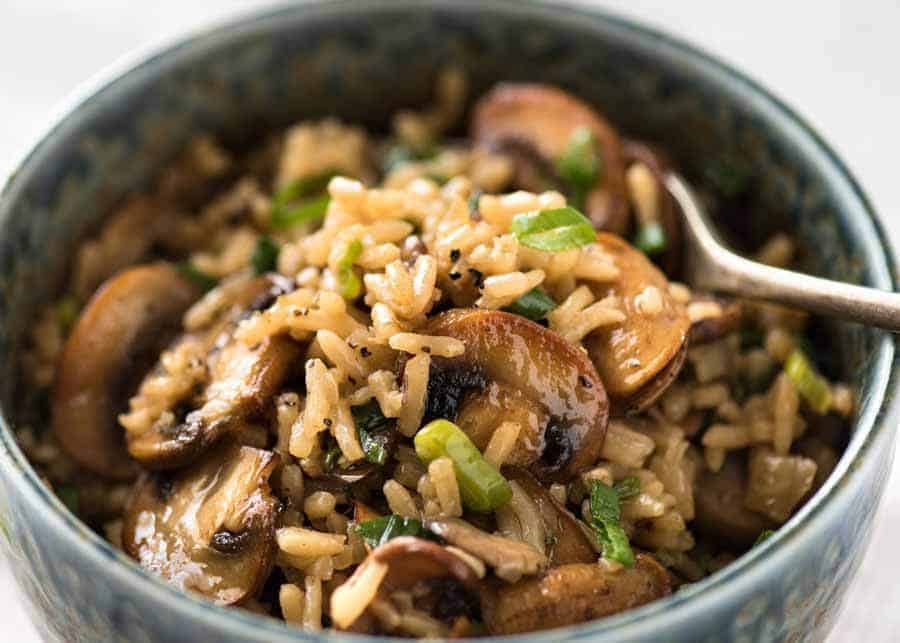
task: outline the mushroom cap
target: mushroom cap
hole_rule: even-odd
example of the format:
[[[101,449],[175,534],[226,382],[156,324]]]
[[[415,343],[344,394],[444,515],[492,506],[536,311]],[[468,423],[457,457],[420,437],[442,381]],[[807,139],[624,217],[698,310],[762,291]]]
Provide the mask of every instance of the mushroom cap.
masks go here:
[[[200,398],[199,407],[189,413],[174,426],[155,425],[148,431],[126,437],[129,454],[144,467],[155,470],[177,468],[192,461],[226,435],[241,428],[246,420],[259,413],[289,375],[301,357],[301,346],[287,336],[273,336],[254,346],[249,346],[233,338],[234,329],[248,311],[264,307],[289,286],[279,275],[269,274],[236,283],[229,302],[208,327],[200,331],[209,371],[209,380]]]
[[[520,316],[500,311],[456,309],[437,315],[429,325],[427,333],[435,335],[449,336],[463,341],[466,346],[465,354],[451,359],[433,359],[433,369],[460,372],[465,376],[459,379],[485,382],[494,381],[520,391],[529,399],[540,404],[551,417],[543,432],[539,449],[540,457],[528,467],[540,480],[568,480],[596,461],[602,448],[608,420],[608,401],[603,383],[587,356],[556,333]]]
[[[639,553],[633,566],[613,571],[602,563],[584,563],[563,565],[550,569],[541,577],[525,579],[512,585],[499,586],[482,593],[482,612],[487,629],[491,634],[504,635],[555,628],[604,617],[648,603],[671,593],[671,579],[668,572],[651,555]]]
[[[470,565],[441,545],[431,541],[411,536],[401,536],[393,539],[373,550],[371,554],[372,559],[388,565],[388,572],[382,583],[382,587],[389,592],[411,588],[421,581],[445,577],[452,577],[470,589],[475,589],[479,579]]]
[[[622,411],[640,411],[659,397],[674,380],[683,363],[690,322],[684,306],[673,299],[669,293],[667,279],[646,256],[616,235],[600,232],[597,236],[597,244],[612,257],[621,275],[611,284],[595,287],[599,296],[615,296],[621,301],[627,318],[623,322],[596,330],[583,341],[616,409]],[[655,290],[654,297],[659,303],[659,310],[647,312],[639,305],[638,299],[650,289]]]
[[[629,217],[624,164],[621,142],[613,127],[595,110],[578,98],[552,85],[532,83],[501,83],[479,100],[474,109],[471,125],[472,138],[477,142],[499,149],[512,147],[516,152],[511,156],[516,162],[516,178],[521,181],[524,176],[528,184],[521,187],[539,191],[548,187],[529,177],[541,177],[541,163],[534,162],[533,155],[521,152],[529,147],[552,168],[568,147],[573,132],[580,127],[586,127],[593,133],[602,159],[602,173],[598,184],[588,196],[586,202],[587,213],[596,227],[620,233],[626,232]]]
[[[269,489],[268,480],[278,461],[278,456],[271,452],[225,442],[206,454],[202,461],[169,477],[147,473],[138,481],[124,516],[122,536],[124,550],[143,566],[181,589],[193,590],[220,604],[233,604],[255,595],[270,573],[276,551],[275,530],[278,502]]]
[[[183,313],[200,293],[169,264],[158,263],[135,267],[119,273],[105,282],[89,301],[68,338],[59,362],[53,400],[53,430],[62,447],[78,463],[95,473],[108,478],[127,479],[134,477],[135,469],[125,449],[122,430],[117,423],[117,414],[125,407],[131,384],[147,370],[148,360],[177,333]]]
[[[374,627],[374,617],[368,607],[379,596],[387,596],[397,591],[410,591],[416,588],[420,591],[432,592],[441,587],[438,581],[447,580],[473,594],[477,591],[479,579],[473,569],[458,556],[448,551],[445,547],[434,542],[410,536],[405,536],[392,539],[371,551],[346,582],[332,593],[332,612],[340,629],[361,633],[370,633]],[[381,571],[379,585],[373,588],[371,578],[378,567]]]
[[[257,346],[249,347],[238,341],[232,341],[224,347],[211,368],[212,376],[203,396],[204,402],[200,408],[188,414],[183,422],[172,428],[154,428],[128,440],[128,451],[144,467],[155,470],[176,468],[189,463],[224,436],[240,428],[248,418],[262,411],[266,403],[277,391],[301,356],[300,346],[289,337],[277,336],[265,340]]]

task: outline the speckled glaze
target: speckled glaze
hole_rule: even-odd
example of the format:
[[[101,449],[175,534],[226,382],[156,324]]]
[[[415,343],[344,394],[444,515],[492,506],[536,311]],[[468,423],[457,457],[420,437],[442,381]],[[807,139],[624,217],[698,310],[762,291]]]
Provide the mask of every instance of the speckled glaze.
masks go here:
[[[193,132],[210,129],[235,145],[251,139],[254,133],[307,117],[333,114],[383,130],[392,111],[425,102],[435,70],[451,60],[469,70],[476,95],[501,78],[555,82],[597,104],[623,132],[661,144],[694,182],[715,192],[708,169],[723,162],[740,164],[757,176],[749,195],[728,208],[728,222],[739,238],[754,238],[777,225],[787,225],[807,249],[805,268],[826,276],[896,290],[895,260],[870,205],[838,159],[796,115],[746,78],[680,42],[599,12],[513,0],[451,1],[375,0],[283,6],[194,36],[156,53],[84,94],[29,152],[0,195],[0,396],[4,405],[0,438],[0,547],[8,557],[38,627],[45,639],[63,641],[350,641],[350,637],[305,634],[240,611],[218,609],[168,588],[117,553],[82,525],[42,486],[13,440],[14,400],[23,394],[16,371],[23,336],[36,309],[60,288],[75,245],[125,193],[146,184]],[[828,483],[778,534],[728,568],[664,600],[601,622],[514,639],[525,641],[818,641],[826,637],[868,541],[872,520],[885,484],[893,452],[898,369],[892,337],[850,325],[829,327],[834,368],[862,390],[860,409],[850,445]]]

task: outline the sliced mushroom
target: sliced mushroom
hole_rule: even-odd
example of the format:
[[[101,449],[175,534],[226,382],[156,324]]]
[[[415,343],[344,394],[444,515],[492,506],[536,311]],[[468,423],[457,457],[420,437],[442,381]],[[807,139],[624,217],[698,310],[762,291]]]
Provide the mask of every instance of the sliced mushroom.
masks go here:
[[[648,554],[638,554],[634,566],[612,571],[601,563],[563,565],[551,569],[541,577],[525,580],[512,585],[495,587],[493,592],[482,592],[482,612],[488,632],[497,636],[562,627],[612,615],[653,601],[671,593],[671,578],[663,566]]]
[[[418,601],[427,603],[431,611],[439,609],[441,597],[434,594],[452,587],[454,592],[458,590],[471,595],[470,602],[477,605],[475,593],[479,579],[473,569],[460,557],[448,551],[445,547],[430,541],[414,537],[398,537],[374,549],[346,582],[334,591],[331,598],[331,617],[339,628],[361,633],[371,633],[374,628],[374,617],[368,610],[371,603],[379,597],[388,597],[396,591],[413,591]],[[454,616],[453,614],[440,612],[437,616]]]
[[[754,543],[762,531],[778,527],[774,522],[744,506],[744,501],[747,485],[747,473],[745,461],[736,455],[730,455],[719,472],[707,471],[700,476],[695,485],[695,518],[693,524],[697,531],[722,547],[736,551],[743,551]]]
[[[261,412],[266,402],[275,394],[301,356],[300,346],[287,336],[269,337],[256,347],[249,347],[238,341],[232,341],[220,352],[211,368],[211,381],[204,393],[204,402],[198,409],[187,414],[183,421],[173,426],[160,425],[127,440],[129,453],[145,467],[152,469],[171,469],[187,464],[226,435],[240,429],[248,418]]]
[[[176,334],[183,313],[200,293],[170,265],[161,263],[131,268],[109,279],[89,301],[67,341],[59,363],[53,401],[53,428],[56,436],[67,453],[81,465],[102,476],[119,479],[130,479],[136,473],[126,451],[121,429],[116,422],[117,413],[123,410],[135,381],[143,376],[156,354]]]
[[[597,235],[597,242],[613,259],[620,272],[620,277],[609,286],[597,287],[597,295],[618,297],[627,316],[623,322],[594,332],[585,339],[585,344],[617,411],[639,412],[654,402],[676,378],[684,360],[690,322],[684,307],[669,294],[667,278],[644,255],[618,236],[602,232]]]
[[[274,453],[233,444],[224,444],[211,451],[194,466],[170,477],[146,474],[138,483],[124,517],[122,536],[124,549],[143,566],[181,589],[195,591],[220,604],[233,604],[254,596],[269,575],[276,551],[275,530],[278,502],[269,489],[268,480],[279,459]]]
[[[547,556],[551,566],[594,562],[599,557],[585,532],[585,526],[550,494],[548,490],[526,471],[517,467],[504,468],[504,474],[510,479],[516,481],[535,503],[541,516],[547,536]]]
[[[603,383],[587,356],[555,333],[523,317],[499,311],[456,309],[434,317],[428,328],[430,334],[454,337],[465,342],[466,351],[462,356],[451,359],[434,358],[428,396],[428,414],[453,419],[458,409],[458,402],[466,391],[483,390],[491,382],[519,391],[531,409],[537,404],[548,416],[535,445],[525,449],[531,452],[533,460],[525,464],[541,480],[567,480],[596,461],[602,448],[608,419],[608,402]],[[503,408],[526,408],[526,402],[516,402]],[[502,398],[514,402],[516,396]]]
[[[487,533],[462,520],[453,518],[441,518],[426,521],[425,526],[432,532],[451,544],[482,560],[494,569],[497,576],[509,582],[517,582],[522,576],[533,575],[548,567],[548,558],[526,543]]]
[[[583,101],[552,85],[503,83],[497,86],[480,100],[475,107],[471,127],[473,140],[498,149],[513,149],[519,151],[512,156],[516,163],[516,177],[526,189],[540,190],[547,188],[536,177],[543,177],[543,168],[552,167],[565,151],[576,128],[587,127],[594,134],[602,161],[603,169],[599,184],[587,195],[586,211],[597,228],[624,234],[627,230],[629,215],[621,142],[615,131],[603,117]],[[536,154],[522,153],[523,149],[532,148]],[[534,162],[535,155],[546,162]]]
[[[514,447],[506,459],[506,464],[528,466],[538,459],[544,446],[543,433],[550,418],[546,409],[537,401],[528,397],[523,391],[508,385],[492,381],[485,384],[484,389],[472,391],[465,397],[459,407],[456,422],[480,450],[484,451],[497,427],[504,421],[517,422],[521,427],[519,436]]]
[[[695,296],[688,305],[688,314],[691,319],[690,340],[691,345],[709,343],[722,338],[739,329],[742,321],[743,309],[740,301],[724,299],[711,296]]]
[[[196,409],[181,413],[173,424],[158,423],[146,432],[127,436],[128,452],[145,467],[152,469],[171,469],[187,464],[225,435],[240,430],[248,419],[261,412],[265,405],[278,390],[301,358],[302,348],[288,336],[270,337],[255,346],[248,346],[232,337],[238,321],[250,311],[266,308],[278,295],[293,287],[275,274],[245,281],[236,291],[225,308],[205,331],[204,342],[208,353],[209,382],[199,398]]]
[[[671,169],[671,165],[661,152],[647,144],[630,140],[623,143],[623,154],[626,166],[636,162],[642,164],[648,168],[654,177],[657,188],[657,206],[660,224],[666,235],[666,248],[657,261],[667,275],[677,276],[681,267],[682,241],[681,221],[677,203],[665,185],[665,176]]]

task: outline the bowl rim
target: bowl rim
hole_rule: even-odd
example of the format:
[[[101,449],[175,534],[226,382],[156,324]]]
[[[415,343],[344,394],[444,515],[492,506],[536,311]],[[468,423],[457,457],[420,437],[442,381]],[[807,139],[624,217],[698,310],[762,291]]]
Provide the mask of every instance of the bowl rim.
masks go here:
[[[0,221],[17,197],[17,179],[75,113],[139,71],[212,42],[229,40],[244,32],[264,30],[267,23],[281,15],[302,11],[311,16],[336,16],[344,12],[412,9],[529,14],[539,20],[551,16],[559,22],[589,21],[596,27],[611,31],[683,61],[720,85],[730,85],[741,98],[770,113],[803,149],[803,157],[817,159],[830,182],[836,179],[865,216],[849,220],[858,226],[865,244],[875,252],[866,258],[875,287],[899,290],[896,254],[883,225],[865,193],[843,161],[805,119],[761,85],[727,63],[683,39],[604,9],[575,3],[571,0],[386,0],[361,5],[353,0],[310,0],[306,2],[284,1],[252,10],[232,12],[204,26],[184,30],[128,53],[82,84],[51,112],[50,120],[16,161],[0,193]],[[825,485],[774,535],[721,570],[668,597],[610,617],[573,626],[503,638],[509,641],[543,641],[554,638],[572,640],[611,635],[610,641],[625,633],[632,637],[660,631],[702,608],[701,604],[754,585],[751,576],[763,576],[774,568],[777,558],[824,522],[823,513],[845,493],[849,476],[869,454],[876,439],[892,428],[888,418],[897,416],[900,402],[896,394],[900,380],[900,361],[892,336],[882,334],[869,369],[872,373],[871,403],[856,421],[851,441]],[[26,503],[44,512],[53,526],[81,535],[73,546],[79,557],[88,557],[101,565],[112,559],[122,564],[107,565],[110,573],[152,599],[184,607],[189,617],[205,622],[209,627],[255,640],[360,641],[360,637],[336,632],[308,633],[280,621],[243,610],[223,609],[197,596],[177,590],[138,565],[78,520],[40,479],[18,445],[9,421],[0,407],[0,464],[9,474],[14,487],[27,498]],[[409,640],[392,637],[377,637],[377,640]]]

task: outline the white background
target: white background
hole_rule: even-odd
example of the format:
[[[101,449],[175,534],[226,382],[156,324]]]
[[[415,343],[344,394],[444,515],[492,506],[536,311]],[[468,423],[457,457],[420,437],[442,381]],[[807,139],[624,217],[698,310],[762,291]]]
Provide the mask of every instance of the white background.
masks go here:
[[[805,115],[846,160],[889,225],[895,244],[900,237],[900,171],[894,151],[900,143],[900,33],[900,1],[892,0],[794,2],[765,0],[752,2],[609,0],[596,3],[642,20],[690,40],[749,73]],[[265,3],[254,0],[156,0],[149,2],[102,0],[0,0],[0,176],[5,176],[17,156],[39,130],[54,105],[82,81],[133,48]],[[900,585],[894,576],[900,557],[896,534],[900,528],[900,477],[895,472],[877,520],[873,543],[849,595],[831,643],[864,641],[871,643],[900,640]],[[38,639],[22,608],[4,561],[0,561],[0,641],[30,643]]]

